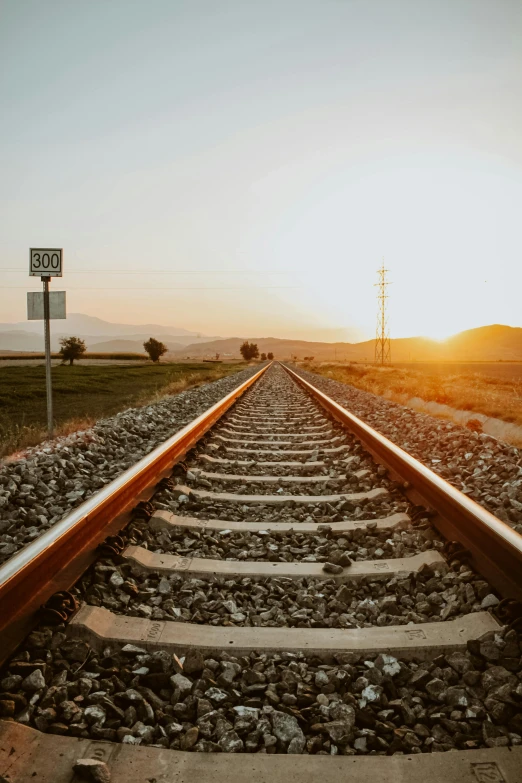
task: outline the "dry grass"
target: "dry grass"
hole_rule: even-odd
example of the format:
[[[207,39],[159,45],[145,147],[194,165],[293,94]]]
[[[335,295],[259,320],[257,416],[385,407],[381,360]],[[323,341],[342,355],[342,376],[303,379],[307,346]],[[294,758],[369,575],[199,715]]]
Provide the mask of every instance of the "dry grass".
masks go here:
[[[47,429],[34,425],[14,425],[8,432],[6,437],[0,444],[0,456],[9,455],[10,459],[16,459],[23,456],[24,451],[41,443],[47,439]],[[89,418],[73,418],[55,427],[54,432],[54,438],[65,437],[75,432],[87,430],[95,424],[95,419]]]
[[[343,366],[323,364],[316,366],[308,366],[310,370],[342,382],[401,403],[417,397],[427,402],[436,402],[460,410],[478,413],[518,425],[522,425],[522,380],[489,376],[481,373],[455,374],[449,366],[447,373],[431,372],[425,368],[421,370],[401,368],[392,366],[384,367],[369,365],[348,364]]]
[[[204,372],[196,372],[190,373],[179,379],[171,382],[162,388],[155,391],[152,395],[146,394],[140,397],[135,405],[142,406],[161,401],[166,397],[172,395],[177,394],[187,389],[196,387],[204,383],[208,383],[219,379],[230,373],[223,370],[217,369]]]
[[[132,352],[112,352],[108,353],[102,352],[87,352],[82,355],[81,359],[94,359],[107,360],[130,361],[149,361],[149,358],[147,354],[143,354]]]

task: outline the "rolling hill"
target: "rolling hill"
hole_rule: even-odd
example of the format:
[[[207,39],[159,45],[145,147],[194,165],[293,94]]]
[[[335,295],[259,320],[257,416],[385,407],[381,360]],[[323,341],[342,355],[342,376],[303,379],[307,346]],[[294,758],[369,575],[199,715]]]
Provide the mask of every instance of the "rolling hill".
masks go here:
[[[522,328],[499,325],[491,325],[462,332],[444,341],[437,341],[422,337],[391,339],[392,360],[396,362],[421,361],[522,361]],[[273,352],[276,358],[290,359],[294,356],[301,360],[310,355],[321,361],[373,361],[375,346],[374,340],[356,343],[330,343],[287,340],[271,337],[247,338],[258,344],[260,352]],[[240,358],[239,348],[245,338],[229,338],[184,346],[182,351],[175,355],[196,358],[210,357],[219,352],[222,358]]]

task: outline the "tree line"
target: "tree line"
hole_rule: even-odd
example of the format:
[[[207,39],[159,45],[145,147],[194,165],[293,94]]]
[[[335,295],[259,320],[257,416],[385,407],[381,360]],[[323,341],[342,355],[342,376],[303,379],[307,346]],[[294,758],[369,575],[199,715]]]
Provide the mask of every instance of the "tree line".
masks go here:
[[[81,358],[86,349],[85,341],[77,337],[72,336],[67,338],[61,338],[60,343],[61,347],[59,352],[62,358],[62,364],[68,361],[71,366],[75,362],[73,361]],[[273,352],[263,353],[260,354],[257,343],[245,341],[240,347],[240,353],[245,361],[249,361],[260,358],[261,361],[271,361],[275,358]],[[168,350],[167,346],[162,342],[152,337],[148,341],[144,342],[143,346],[149,357],[154,363],[159,362],[161,356],[165,354]],[[219,358],[219,354],[216,354],[216,358]]]
[[[249,360],[260,358],[260,361],[273,360],[274,356],[273,352],[263,353],[259,354],[258,344],[246,341],[240,346],[240,352],[242,356],[245,361],[251,361]]]

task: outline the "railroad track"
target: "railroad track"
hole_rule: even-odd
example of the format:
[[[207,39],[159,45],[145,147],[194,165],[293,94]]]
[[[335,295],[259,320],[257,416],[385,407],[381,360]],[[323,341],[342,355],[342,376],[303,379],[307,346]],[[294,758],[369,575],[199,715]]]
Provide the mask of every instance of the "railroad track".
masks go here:
[[[163,782],[207,776],[230,780],[353,776],[360,781],[451,781],[509,783],[522,780],[521,649],[522,546],[520,536],[288,369],[275,364],[259,373],[0,567],[1,634],[4,665],[0,680],[0,779],[10,781],[126,780]]]

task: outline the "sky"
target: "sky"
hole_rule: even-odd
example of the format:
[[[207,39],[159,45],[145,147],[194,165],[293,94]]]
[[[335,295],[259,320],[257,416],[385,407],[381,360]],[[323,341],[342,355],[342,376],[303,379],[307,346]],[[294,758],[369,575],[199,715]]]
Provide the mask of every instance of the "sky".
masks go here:
[[[29,247],[64,247],[64,278],[51,281],[52,290],[66,290],[69,310],[124,323],[156,322],[214,335],[358,340],[374,336],[377,309],[377,268],[384,262],[389,272],[389,323],[392,337],[423,335],[440,338],[465,329],[496,322],[521,327],[522,103],[522,2],[516,0],[175,0],[0,0],[0,323],[26,320],[26,290],[39,290],[40,281],[28,277]]]

